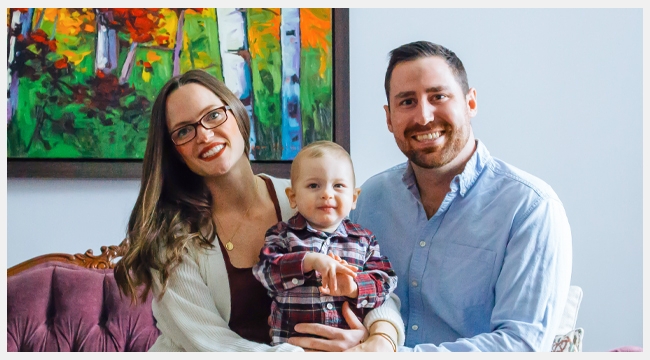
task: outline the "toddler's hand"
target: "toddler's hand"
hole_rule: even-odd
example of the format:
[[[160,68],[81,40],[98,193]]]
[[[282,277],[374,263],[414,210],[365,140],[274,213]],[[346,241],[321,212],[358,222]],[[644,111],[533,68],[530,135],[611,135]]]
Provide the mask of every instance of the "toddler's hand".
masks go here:
[[[329,252],[328,255],[330,257],[337,261],[343,265],[348,265],[348,262],[344,260],[339,256],[334,254],[331,252]],[[355,269],[356,271],[356,268]]]
[[[356,276],[357,267],[347,264],[347,261],[344,265],[330,256],[318,253],[308,253],[303,260],[303,269],[304,273],[314,270],[318,271],[321,275],[322,287],[334,292],[338,292],[337,275],[346,275],[352,278]]]
[[[318,287],[321,293],[334,296],[345,296],[351,298],[358,298],[358,286],[356,282],[354,277],[344,274],[336,273],[336,281],[338,288],[334,290],[330,290],[329,286],[325,285]]]

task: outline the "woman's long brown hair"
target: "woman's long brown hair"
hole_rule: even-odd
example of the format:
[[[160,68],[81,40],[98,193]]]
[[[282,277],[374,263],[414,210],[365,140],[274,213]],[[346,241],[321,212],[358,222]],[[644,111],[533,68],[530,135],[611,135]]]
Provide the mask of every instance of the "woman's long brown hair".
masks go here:
[[[249,142],[250,126],[248,114],[242,103],[222,82],[203,70],[191,70],[169,80],[160,91],[153,105],[149,127],[147,144],[143,161],[142,177],[139,194],[131,214],[127,228],[127,239],[130,245],[126,253],[115,266],[115,279],[121,291],[135,303],[139,300],[144,303],[152,287],[153,277],[152,269],[158,272],[162,290],[158,297],[163,297],[171,273],[179,263],[187,246],[198,246],[202,248],[212,248],[216,231],[211,212],[213,199],[202,178],[191,171],[182,160],[170,138],[166,115],[166,103],[170,94],[185,84],[196,83],[206,87],[231,108],[245,142],[245,155],[249,153]]]

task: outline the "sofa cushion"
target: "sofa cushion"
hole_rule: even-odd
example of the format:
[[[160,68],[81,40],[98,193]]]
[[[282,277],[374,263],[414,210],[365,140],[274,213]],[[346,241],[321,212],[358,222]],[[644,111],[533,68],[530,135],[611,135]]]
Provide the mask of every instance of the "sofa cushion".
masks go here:
[[[7,278],[7,351],[147,351],[153,344],[159,335],[151,309],[151,293],[145,304],[131,304],[129,299],[120,294],[111,269],[90,269],[71,264],[53,261],[37,265]]]
[[[582,352],[582,342],[584,331],[581,327],[577,329],[575,329],[564,335],[560,335],[556,336],[552,345],[552,352]]]

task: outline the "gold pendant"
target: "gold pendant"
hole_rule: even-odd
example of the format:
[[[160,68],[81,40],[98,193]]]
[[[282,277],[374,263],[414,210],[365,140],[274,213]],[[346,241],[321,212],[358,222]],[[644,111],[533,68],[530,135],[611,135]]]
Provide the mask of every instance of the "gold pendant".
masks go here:
[[[225,244],[225,248],[229,251],[232,251],[234,247],[234,246],[229,240],[229,242]]]

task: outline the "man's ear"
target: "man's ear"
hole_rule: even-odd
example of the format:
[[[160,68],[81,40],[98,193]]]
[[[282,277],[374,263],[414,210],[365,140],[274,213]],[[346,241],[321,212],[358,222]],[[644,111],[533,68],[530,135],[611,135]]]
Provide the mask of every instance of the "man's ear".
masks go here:
[[[291,208],[294,209],[297,207],[297,204],[295,200],[295,194],[291,187],[287,187],[285,190],[285,192],[288,198],[290,205]]]
[[[357,201],[359,196],[361,192],[361,189],[359,188],[355,188],[353,191],[353,200],[352,204],[351,209],[355,209],[356,207]]]
[[[388,129],[392,134],[393,132],[393,128],[390,115],[390,109],[388,105],[384,105],[384,108],[386,116],[386,121]]]
[[[471,88],[466,96],[466,100],[468,112],[469,116],[472,117],[476,116],[477,112],[477,93],[475,88]]]

